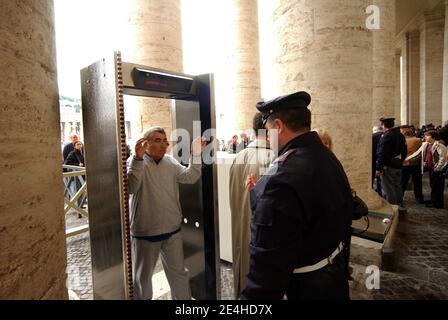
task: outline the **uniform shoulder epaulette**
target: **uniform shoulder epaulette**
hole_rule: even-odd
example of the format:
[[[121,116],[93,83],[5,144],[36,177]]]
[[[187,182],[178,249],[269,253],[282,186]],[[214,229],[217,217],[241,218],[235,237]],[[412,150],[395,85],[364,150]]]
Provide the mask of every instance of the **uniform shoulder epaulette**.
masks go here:
[[[288,157],[295,153],[295,151],[298,149],[291,149],[289,150],[282,155],[277,158],[274,162],[275,163],[282,162],[286,161]]]

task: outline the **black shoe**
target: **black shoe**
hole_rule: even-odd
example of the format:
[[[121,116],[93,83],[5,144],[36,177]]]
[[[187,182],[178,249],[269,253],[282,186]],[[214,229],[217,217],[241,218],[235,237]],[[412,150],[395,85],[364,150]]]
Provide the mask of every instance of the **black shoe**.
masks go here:
[[[416,199],[416,202],[420,204],[425,204],[425,202],[423,198],[418,198],[420,199]]]
[[[436,208],[436,207],[433,203],[429,203],[425,205],[427,206],[425,207],[430,208]]]

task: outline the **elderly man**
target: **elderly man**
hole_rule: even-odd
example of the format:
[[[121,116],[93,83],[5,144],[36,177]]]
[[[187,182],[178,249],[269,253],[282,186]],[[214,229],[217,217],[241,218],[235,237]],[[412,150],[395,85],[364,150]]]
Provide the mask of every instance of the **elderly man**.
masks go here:
[[[146,132],[143,138],[137,141],[135,148],[135,156],[129,160],[128,179],[129,192],[132,196],[130,208],[131,212],[131,234],[135,299],[152,299],[152,276],[159,254],[171,289],[172,299],[186,300],[191,298],[188,274],[184,265],[183,244],[181,234],[181,228],[182,214],[179,199],[179,183],[186,184],[194,184],[201,176],[201,164],[192,164],[192,158],[187,169],[171,156],[166,154],[169,145],[164,129],[159,127],[153,127]],[[198,138],[192,142],[192,150],[193,156],[200,156],[204,148],[204,142]]]
[[[347,257],[342,253],[345,240],[350,230],[353,207],[351,189],[342,166],[332,152],[323,145],[317,133],[311,131],[311,114],[308,108],[311,98],[307,92],[298,92],[293,94],[277,98],[271,101],[257,104],[257,109],[262,113],[266,128],[272,138],[273,129],[277,131],[279,155],[274,164],[254,186],[248,178],[248,187],[251,191],[252,220],[251,227],[250,260],[249,272],[246,279],[247,284],[241,295],[241,299],[282,299],[286,293],[288,299],[349,299],[348,281],[345,270]]]
[[[229,191],[232,223],[232,247],[234,286],[234,292],[235,298],[239,297],[242,289],[245,287],[245,279],[249,269],[250,220],[251,216],[249,194],[245,189],[245,183],[246,177],[250,175],[257,179],[265,173],[274,158],[274,152],[270,148],[265,135],[260,130],[265,131],[264,128],[261,113],[256,113],[253,119],[253,129],[257,138],[252,142],[243,150],[238,155],[234,160],[230,170],[230,176]]]
[[[70,142],[65,145],[63,149],[63,162],[65,162],[68,156],[71,152],[75,150],[75,148],[74,146],[77,141],[79,141],[79,139],[77,135],[75,134],[71,135],[69,137]]]

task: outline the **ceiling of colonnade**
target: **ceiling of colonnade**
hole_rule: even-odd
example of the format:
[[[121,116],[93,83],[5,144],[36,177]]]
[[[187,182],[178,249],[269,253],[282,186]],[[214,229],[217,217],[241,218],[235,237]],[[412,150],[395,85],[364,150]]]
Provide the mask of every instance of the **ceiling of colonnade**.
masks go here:
[[[418,27],[419,20],[418,18],[421,13],[428,11],[444,11],[444,0],[396,0],[396,15],[397,35],[400,35],[403,31],[407,31],[411,29],[417,29]]]

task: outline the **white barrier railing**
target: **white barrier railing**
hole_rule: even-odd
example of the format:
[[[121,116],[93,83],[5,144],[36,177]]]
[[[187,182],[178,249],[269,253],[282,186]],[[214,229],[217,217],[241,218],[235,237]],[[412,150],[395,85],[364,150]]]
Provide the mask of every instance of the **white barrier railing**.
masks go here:
[[[64,192],[64,215],[72,209],[88,219],[87,200],[87,182],[85,178],[86,171],[84,167],[63,165],[64,172],[63,173],[63,181],[65,189]],[[88,230],[88,224],[66,230],[66,237],[70,237],[84,232]]]

